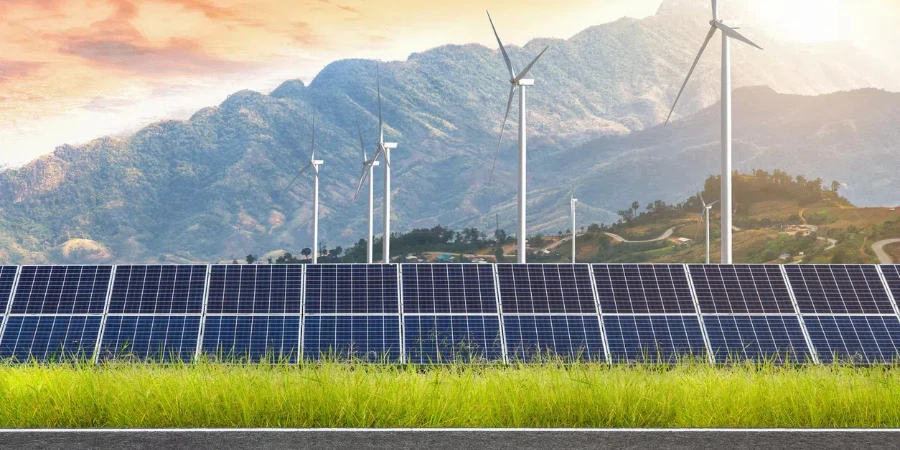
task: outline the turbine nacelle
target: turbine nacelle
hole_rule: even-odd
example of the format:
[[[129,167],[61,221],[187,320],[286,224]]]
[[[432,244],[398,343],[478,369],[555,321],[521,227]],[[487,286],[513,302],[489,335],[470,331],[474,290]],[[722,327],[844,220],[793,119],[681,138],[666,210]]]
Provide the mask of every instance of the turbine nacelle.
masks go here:
[[[522,79],[517,81],[515,80],[511,80],[511,83],[515,86],[532,86],[535,84],[535,80],[531,79]]]

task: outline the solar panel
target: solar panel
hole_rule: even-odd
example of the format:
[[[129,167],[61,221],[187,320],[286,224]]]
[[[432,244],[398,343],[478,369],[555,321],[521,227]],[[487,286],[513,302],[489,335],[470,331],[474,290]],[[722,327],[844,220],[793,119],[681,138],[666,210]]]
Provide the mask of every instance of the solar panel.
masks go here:
[[[350,360],[376,363],[399,362],[401,354],[400,343],[400,316],[305,316],[303,328],[303,359],[308,360]]]
[[[109,313],[177,314],[182,313],[201,313],[205,287],[207,266],[201,265],[158,265],[154,266],[117,266],[110,300]]]
[[[707,352],[699,319],[695,316],[623,316],[612,315],[602,317],[612,362],[669,363],[674,363],[687,358],[707,358]]]
[[[203,335],[202,351],[213,360],[233,362],[254,362],[265,361],[273,363],[295,363],[298,357],[300,344],[299,338],[300,316],[208,316],[205,320]]]
[[[207,313],[257,313],[300,314],[301,310],[302,280],[302,265],[215,265],[210,268],[210,282]]]
[[[16,314],[103,314],[112,270],[112,266],[23,266],[20,275],[10,312]]]
[[[782,364],[787,362],[794,363],[806,363],[812,360],[799,318],[794,316],[725,316],[705,316],[703,320],[715,361],[719,363],[738,362],[746,360]]]
[[[492,266],[485,264],[407,264],[402,266],[403,307],[405,313],[497,313],[497,307],[495,286]]]
[[[823,363],[842,362],[850,362],[856,364],[879,364],[900,362],[900,320],[895,316],[804,316],[804,321],[814,348]]]
[[[889,288],[893,295],[895,302],[900,298],[900,265],[881,265],[880,268],[889,287]]]
[[[523,314],[543,313],[568,314],[597,313],[590,276],[590,267],[584,264],[569,265],[539,265],[501,264],[497,266],[501,303],[504,314],[514,313]]]
[[[18,267],[16,266],[0,266],[0,315],[4,314],[8,306],[8,302],[12,292]]]
[[[100,360],[130,360],[160,362],[191,362],[196,352],[200,329],[200,316],[166,316],[143,315],[139,316],[108,316],[102,335],[99,357]]]
[[[404,332],[407,361],[414,364],[474,363],[502,361],[503,353],[499,317],[495,316],[407,316],[404,320],[405,334]]]
[[[894,309],[875,266],[849,265],[784,265],[801,313],[822,314],[852,314],[859,313],[882,314],[895,314]]]
[[[654,265],[612,265],[594,264],[593,271],[596,282],[601,312],[605,314],[619,313],[634,314],[659,313],[667,314],[696,313],[696,311],[686,273],[683,265],[668,265],[664,264]]]
[[[689,265],[689,270],[699,304],[701,313],[741,314],[746,313],[795,313],[790,294],[779,266],[775,265]]]
[[[521,362],[525,363],[547,361],[581,362],[586,361],[601,361],[605,359],[603,343],[598,316],[577,316],[545,315],[543,316],[504,316],[504,327],[508,356],[511,362]]]
[[[36,361],[45,362],[88,361],[93,355],[101,326],[102,316],[10,316],[0,340],[0,358],[23,362]]]
[[[397,275],[397,267],[393,265],[376,265],[355,264],[351,265],[308,265],[306,275],[305,314],[328,314],[332,313],[365,314],[399,313],[399,293]]]

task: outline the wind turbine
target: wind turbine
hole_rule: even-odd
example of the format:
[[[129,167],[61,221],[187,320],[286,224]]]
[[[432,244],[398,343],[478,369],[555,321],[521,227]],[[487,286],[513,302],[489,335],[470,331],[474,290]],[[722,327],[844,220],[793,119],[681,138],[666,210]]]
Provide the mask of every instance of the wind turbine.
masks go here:
[[[534,80],[525,78],[538,59],[546,52],[549,46],[545,47],[543,51],[527,65],[522,72],[516,75],[507,52],[500,39],[489,13],[487,14],[510,76],[511,87],[505,116],[501,127],[501,131],[490,176],[491,182],[502,142],[505,127],[517,87],[519,92],[519,128],[518,132],[519,140],[518,194],[518,225],[517,248],[517,262],[523,265],[526,261],[526,156],[526,106],[525,87],[534,85]]]
[[[707,204],[703,198],[701,193],[698,192],[698,196],[703,204],[703,208],[700,214],[700,218],[702,222],[705,213],[706,227],[706,264],[710,264],[710,212],[714,204],[719,202],[718,200],[711,203]]]
[[[314,184],[314,206],[313,229],[312,263],[316,264],[319,250],[318,241],[318,216],[319,206],[318,202],[319,194],[319,166],[324,164],[324,160],[315,160],[315,116],[313,116],[312,123],[312,134],[311,155],[308,164],[299,172],[285,189],[289,189],[299,178],[305,172],[311,167],[313,168]]]
[[[373,157],[373,161],[383,154],[385,163],[384,195],[383,256],[383,264],[390,264],[390,232],[391,190],[391,173],[390,150],[397,148],[397,143],[384,143],[384,129],[381,102],[380,85],[380,72],[376,64],[377,89],[379,122],[379,139],[376,152]]]
[[[572,242],[572,263],[575,264],[576,262],[576,222],[575,218],[576,208],[576,204],[578,201],[574,196],[574,187],[571,192],[570,204],[571,208],[571,230],[572,234],[571,238]]]
[[[712,0],[712,18],[709,31],[694,62],[666,120],[667,124],[687,84],[703,53],[717,30],[722,31],[721,98],[721,143],[722,147],[721,190],[721,226],[722,244],[721,259],[723,264],[731,264],[733,259],[732,248],[732,123],[731,100],[730,39],[735,39],[762,50],[762,48],[742,35],[734,28],[727,26],[718,17],[717,0]]]
[[[374,220],[374,167],[380,164],[375,158],[368,159],[358,117],[357,115],[356,120],[363,159],[363,167],[358,187],[354,198],[354,202],[358,195],[366,178],[368,178],[368,223],[367,246],[367,264],[373,264],[373,242]]]

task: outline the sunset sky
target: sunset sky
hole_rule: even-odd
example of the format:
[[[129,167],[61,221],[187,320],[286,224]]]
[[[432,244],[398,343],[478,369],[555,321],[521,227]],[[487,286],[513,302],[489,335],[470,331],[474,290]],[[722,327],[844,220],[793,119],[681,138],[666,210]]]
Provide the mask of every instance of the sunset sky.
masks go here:
[[[286,79],[299,78],[309,82],[324,65],[336,59],[356,57],[404,60],[408,54],[444,44],[476,42],[495,47],[483,10],[490,9],[506,42],[522,45],[533,37],[568,37],[588,27],[628,16],[638,18],[654,14],[662,0],[558,0],[551,3],[516,0],[389,0],[1,0],[0,5],[0,163],[21,164],[64,143],[77,144],[107,134],[123,134],[159,119],[188,117],[199,108],[220,103],[229,94],[242,88],[268,92]],[[900,3],[895,0],[759,0],[755,1],[773,29],[785,39],[807,41],[852,40],[869,51],[889,58],[896,54],[897,26],[900,21]]]

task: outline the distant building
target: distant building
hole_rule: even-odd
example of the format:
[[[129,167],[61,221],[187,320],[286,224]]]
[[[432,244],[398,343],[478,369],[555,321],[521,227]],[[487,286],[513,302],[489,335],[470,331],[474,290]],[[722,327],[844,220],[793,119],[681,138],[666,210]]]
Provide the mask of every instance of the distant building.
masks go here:
[[[791,255],[786,253],[781,255],[780,255],[779,259],[782,260],[787,260],[791,258]]]

